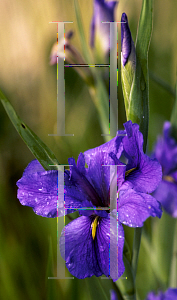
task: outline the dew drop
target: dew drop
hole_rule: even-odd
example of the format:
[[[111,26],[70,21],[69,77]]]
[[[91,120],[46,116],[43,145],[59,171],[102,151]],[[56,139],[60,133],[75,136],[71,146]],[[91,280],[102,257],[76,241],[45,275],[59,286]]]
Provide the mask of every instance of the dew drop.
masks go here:
[[[102,246],[100,246],[99,249],[102,253],[104,251],[104,247]]]

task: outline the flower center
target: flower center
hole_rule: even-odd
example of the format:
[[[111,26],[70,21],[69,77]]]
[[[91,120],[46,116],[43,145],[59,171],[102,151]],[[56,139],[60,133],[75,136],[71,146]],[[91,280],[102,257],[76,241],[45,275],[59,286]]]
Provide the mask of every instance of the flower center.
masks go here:
[[[92,231],[92,235],[93,241],[95,239],[96,231],[97,225],[98,227],[99,221],[98,220],[99,216],[96,216],[94,220],[91,225]]]
[[[175,183],[175,181],[173,177],[168,175],[164,175],[163,178],[165,180],[169,182]]]
[[[137,168],[136,167],[134,168],[133,168],[129,170],[128,169],[125,173],[125,176],[127,176],[133,171]]]

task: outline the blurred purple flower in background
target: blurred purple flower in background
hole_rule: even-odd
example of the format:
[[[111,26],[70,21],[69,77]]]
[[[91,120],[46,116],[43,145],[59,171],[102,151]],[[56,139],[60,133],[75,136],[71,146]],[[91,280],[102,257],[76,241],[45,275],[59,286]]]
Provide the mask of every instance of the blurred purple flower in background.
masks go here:
[[[110,293],[111,298],[109,299],[114,300],[118,300],[117,295],[115,291],[116,290],[111,290]]]
[[[106,54],[109,50],[109,48],[110,42],[109,44],[110,38],[110,25],[108,24],[102,24],[102,22],[113,22],[114,20],[114,15],[116,6],[118,2],[119,1],[111,1],[107,2],[104,0],[94,0],[94,10],[91,25],[91,34],[90,41],[91,47],[95,47],[95,40],[96,34],[99,38],[99,40],[102,45],[103,50]]]
[[[170,288],[165,292],[164,293],[160,291],[156,296],[154,293],[155,292],[150,292],[147,296],[146,300],[176,300],[177,298],[177,288],[175,289]]]
[[[130,59],[134,66],[136,63],[136,59],[134,43],[132,39],[132,38],[128,22],[127,14],[123,13],[121,19],[121,58],[123,66],[124,67]]]
[[[50,56],[50,65],[58,64],[57,63],[57,55],[59,60],[62,59],[62,60],[66,57],[67,61],[70,57],[72,52],[73,47],[70,43],[70,39],[71,39],[73,35],[73,30],[72,32],[71,30],[66,33],[65,40],[64,37],[59,40],[57,45],[57,42],[53,45]],[[64,51],[64,45],[65,47],[65,54]]]
[[[62,216],[65,210],[65,214],[72,212],[74,209],[78,209],[81,216],[67,224],[61,233],[60,244],[60,249],[62,257],[66,259],[66,265],[71,274],[81,279],[87,277],[93,276],[110,275],[109,261],[110,233],[110,221],[112,225],[112,232],[114,243],[112,248],[118,256],[118,276],[116,280],[124,273],[123,255],[124,233],[121,223],[133,227],[139,227],[143,226],[143,222],[150,216],[156,217],[161,217],[161,211],[160,204],[155,198],[148,194],[154,191],[161,180],[162,174],[161,167],[156,159],[152,159],[143,153],[143,135],[139,130],[139,126],[129,121],[124,124],[125,130],[117,133],[119,134],[110,141],[100,146],[80,154],[76,166],[74,158],[69,158],[70,171],[68,170],[64,171],[65,186],[65,190],[62,187],[62,179],[63,173],[55,170],[45,171],[37,160],[32,161],[25,170],[22,178],[17,182],[18,190],[18,197],[22,205],[27,205],[33,208],[35,213],[44,217],[57,217],[57,198],[58,200],[58,216]],[[110,181],[118,187],[118,224],[117,221],[117,211],[113,210],[110,215]],[[117,172],[114,174],[110,173],[110,165],[118,165]],[[127,160],[127,164],[122,163],[119,159],[123,154]],[[63,206],[63,200],[62,193],[65,191],[65,208]],[[118,253],[117,251],[117,224],[118,226]],[[84,167],[86,161],[88,168]],[[101,210],[96,210],[97,206]]]
[[[171,134],[172,127],[170,122],[164,122],[163,137],[159,137],[156,144],[155,149],[155,156],[161,164],[163,172],[163,177],[161,182],[155,192],[154,197],[159,201],[160,201],[166,212],[170,214],[172,217],[177,218],[177,142]]]

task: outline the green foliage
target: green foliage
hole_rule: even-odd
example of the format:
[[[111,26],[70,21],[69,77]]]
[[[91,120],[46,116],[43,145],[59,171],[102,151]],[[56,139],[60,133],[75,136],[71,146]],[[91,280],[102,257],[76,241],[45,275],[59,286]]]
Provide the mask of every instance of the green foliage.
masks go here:
[[[54,169],[56,164],[57,166],[59,163],[52,151],[48,148],[32,130],[24,123],[16,113],[14,109],[10,103],[0,90],[0,98],[3,105],[9,117],[17,131],[20,135],[30,150],[41,164],[46,170]],[[54,165],[53,167],[49,165]]]

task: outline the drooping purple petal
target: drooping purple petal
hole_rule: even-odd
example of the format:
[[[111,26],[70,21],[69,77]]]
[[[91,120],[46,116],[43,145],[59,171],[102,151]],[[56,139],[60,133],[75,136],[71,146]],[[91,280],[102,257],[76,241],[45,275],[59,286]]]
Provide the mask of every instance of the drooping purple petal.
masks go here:
[[[155,192],[154,191],[153,195],[162,205],[167,213],[169,213],[172,217],[177,218],[177,184],[175,183],[164,180],[162,180]]]
[[[92,206],[89,196],[87,193],[87,189],[84,190],[85,186],[78,186],[75,184],[76,178],[75,180],[71,180],[69,172],[65,171],[65,172],[55,170],[45,171],[44,169],[37,160],[33,160],[27,167],[24,172],[22,178],[17,182],[18,190],[17,196],[19,200],[22,205],[26,205],[32,207],[35,213],[41,216],[46,217],[57,217],[57,200],[58,202],[58,216],[64,215],[64,204],[63,200],[65,199],[65,214],[72,212],[74,208],[78,208],[83,207]],[[64,181],[65,185],[62,185]]]
[[[26,205],[32,207],[35,213],[42,216],[49,217],[56,217],[57,215],[57,171],[52,170],[50,171],[45,171],[44,169],[37,160],[33,160],[27,167],[24,172],[22,178],[17,182],[18,190],[17,196],[19,200],[22,205]],[[59,205],[59,211],[61,208],[61,213],[63,213],[63,204]]]
[[[140,192],[152,193],[157,187],[162,178],[162,169],[160,165],[156,159],[153,159],[153,160],[149,157],[145,155],[144,155],[138,168],[129,173],[129,174],[126,178],[126,183],[129,183],[131,188],[132,188]]]
[[[151,216],[156,217],[156,216],[160,218],[162,214],[162,212],[160,204],[155,198],[148,194],[142,193],[138,193],[133,190],[130,189],[122,193],[120,190],[118,202],[118,207],[119,221],[124,224],[131,227],[142,227],[144,222],[147,218]]]
[[[67,268],[73,276],[75,276],[80,279],[93,276],[94,275],[98,277],[104,274],[108,277],[110,273],[109,268],[109,248],[110,242],[109,223],[109,219],[103,218],[99,218],[99,222],[97,226],[95,239],[93,239],[92,234],[92,230],[91,226],[93,221],[93,217],[81,216],[73,221],[66,225],[61,234],[60,241],[60,248],[61,256],[65,259]],[[118,276],[120,277],[124,271],[124,267],[122,258],[124,239],[124,234],[123,229],[120,223],[118,227],[119,232],[118,239]],[[116,235],[117,231],[117,223],[115,221],[115,243],[117,246],[117,239]]]

